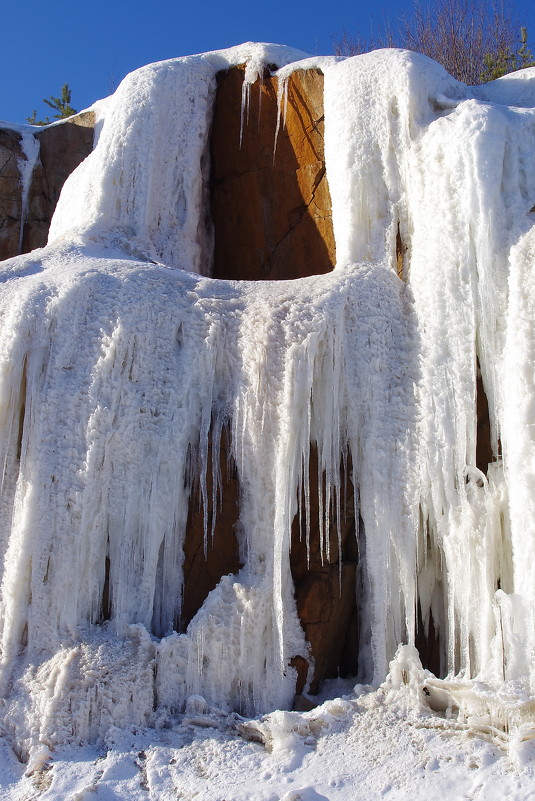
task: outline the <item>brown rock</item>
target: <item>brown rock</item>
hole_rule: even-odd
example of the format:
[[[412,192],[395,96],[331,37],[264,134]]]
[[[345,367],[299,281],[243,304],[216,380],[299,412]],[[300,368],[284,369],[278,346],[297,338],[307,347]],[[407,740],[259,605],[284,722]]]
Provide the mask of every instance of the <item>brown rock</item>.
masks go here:
[[[181,619],[176,627],[183,632],[195,614],[203,604],[209,592],[216,587],[222,576],[232,573],[237,573],[243,564],[240,560],[238,541],[236,535],[236,525],[239,514],[238,498],[239,494],[239,486],[236,469],[232,466],[229,467],[227,458],[228,448],[227,433],[223,432],[220,449],[220,465],[222,481],[220,505],[216,511],[216,523],[213,540],[211,536],[211,522],[214,511],[212,504],[212,478],[210,470],[207,479],[208,510],[206,510],[208,526],[208,539],[206,553],[204,546],[204,511],[197,487],[191,495],[184,545],[184,583]],[[211,464],[211,443],[208,455],[208,464]]]
[[[219,74],[211,140],[211,200],[215,239],[213,277],[249,280],[272,279],[290,279],[332,271],[335,256],[330,196],[325,173],[323,138],[323,75],[316,70],[303,70],[292,74],[288,81],[288,99],[285,125],[281,124],[276,144],[278,79],[267,74],[251,87],[249,112],[243,124],[242,142],[240,146],[241,102],[244,69],[238,66]]]
[[[294,696],[293,711],[305,712],[309,711],[315,708],[318,704],[313,703],[309,698],[300,694]]]
[[[19,254],[19,247],[20,224],[22,211],[22,195],[18,162],[26,159],[21,146],[21,135],[11,129],[0,129],[0,260]]]
[[[22,211],[22,188],[19,162],[27,160],[21,145],[21,134],[8,128],[0,129],[0,259],[5,259],[44,246],[47,240],[50,224],[63,184],[68,176],[92,150],[95,119],[94,112],[84,112],[53,125],[34,130],[33,134],[40,144],[39,156],[34,168],[29,191],[27,212],[23,230],[22,246],[19,250],[19,241]]]
[[[323,678],[333,678],[347,672],[342,668],[348,635],[353,634],[349,630],[356,608],[356,598],[355,585],[356,563],[342,562],[341,577],[337,566],[331,566],[321,571],[311,571],[296,589],[296,598],[299,617],[314,659],[314,669],[310,684],[310,692],[314,694],[318,691]],[[350,673],[355,675],[357,667],[356,663]]]
[[[290,562],[295,588],[295,595],[298,614],[309,645],[314,664],[312,675],[309,676],[311,693],[318,692],[322,679],[356,674],[358,666],[358,629],[356,597],[356,575],[358,552],[355,530],[354,501],[352,483],[341,476],[345,491],[341,500],[340,543],[338,539],[338,527],[332,513],[328,525],[329,554],[325,545],[321,547],[319,518],[318,485],[312,478],[317,475],[317,451],[314,446],[311,450],[309,469],[311,478],[310,495],[310,543],[307,555],[304,514],[300,526],[297,517],[292,527]],[[300,672],[296,693],[301,692],[304,686]],[[352,472],[349,464],[346,472]]]
[[[328,533],[330,547],[328,557],[325,546],[320,545],[318,491],[317,483],[312,479],[310,490],[310,545],[308,552],[304,534],[304,511],[301,528],[297,516],[293,522],[290,559],[298,615],[310,648],[312,666],[300,656],[294,657],[289,664],[297,670],[296,693],[301,693],[309,680],[311,693],[319,691],[322,679],[355,674],[357,670],[358,626],[356,600],[356,573],[358,554],[355,532],[353,493],[351,482],[347,483],[341,511],[340,532],[341,555],[339,549],[338,528],[331,515]],[[204,548],[204,512],[197,489],[192,493],[184,544],[184,590],[181,620],[177,622],[177,628],[183,632],[208,595],[224,574],[237,573],[242,566],[236,532],[239,513],[239,484],[236,470],[227,466],[228,441],[224,432],[221,442],[220,464],[222,477],[221,500],[217,513],[213,541],[209,535],[206,554]],[[207,516],[209,529],[213,513],[211,475],[207,480],[208,502]],[[317,476],[317,450],[311,448],[310,476]]]
[[[495,461],[496,457],[492,448],[491,428],[488,401],[484,386],[479,363],[477,359],[476,405],[477,413],[476,467],[487,475],[489,464]],[[497,456],[501,458],[501,444],[498,440],[498,451]]]
[[[45,127],[34,133],[40,144],[39,158],[33,174],[28,203],[28,218],[24,230],[22,252],[28,252],[38,247],[43,247],[47,241],[50,224],[62,187],[68,177],[93,149],[95,116],[93,112],[85,112],[67,119],[59,124]]]

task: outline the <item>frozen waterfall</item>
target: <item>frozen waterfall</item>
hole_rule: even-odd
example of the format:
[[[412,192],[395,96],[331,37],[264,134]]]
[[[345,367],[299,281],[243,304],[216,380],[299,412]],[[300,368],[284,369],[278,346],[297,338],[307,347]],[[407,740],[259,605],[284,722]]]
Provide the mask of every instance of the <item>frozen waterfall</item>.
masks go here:
[[[535,70],[526,70],[476,90],[458,83],[430,59],[405,51],[380,51],[349,59],[309,58],[288,48],[248,44],[234,49],[156,63],[128,75],[108,104],[97,146],[64,185],[46,248],[0,263],[0,421],[2,594],[0,612],[0,679],[5,727],[25,753],[34,745],[103,737],[110,725],[156,724],[161,709],[181,710],[194,693],[225,710],[250,715],[291,706],[296,685],[292,658],[309,654],[296,609],[289,560],[290,530],[299,506],[310,504],[310,446],[317,448],[325,529],[336,516],[345,490],[342,465],[350,464],[365,581],[360,611],[359,679],[376,684],[384,680],[399,643],[414,644],[418,627],[441,633],[443,687],[468,698],[476,680],[517,705],[530,703],[535,693],[535,273],[534,205],[535,201]],[[324,72],[326,169],[332,198],[337,264],[332,273],[293,281],[255,282],[210,280],[212,236],[207,210],[207,151],[217,70],[247,62],[246,87],[274,63],[282,85],[292,70],[313,66]],[[222,578],[183,632],[178,631],[183,592],[183,543],[191,487],[198,482],[205,509],[219,493],[219,440],[225,430],[240,485],[238,540],[243,568]],[[488,397],[494,455],[486,473],[476,466],[478,374]],[[396,273],[396,241],[403,241],[403,280]],[[205,522],[205,542],[211,541],[213,520]]]

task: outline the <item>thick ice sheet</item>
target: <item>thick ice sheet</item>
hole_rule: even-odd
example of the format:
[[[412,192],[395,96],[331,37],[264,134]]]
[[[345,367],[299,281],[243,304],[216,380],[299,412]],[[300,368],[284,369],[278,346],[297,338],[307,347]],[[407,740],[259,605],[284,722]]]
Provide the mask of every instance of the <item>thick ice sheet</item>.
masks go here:
[[[442,664],[450,671],[494,680],[512,679],[533,690],[533,561],[530,557],[532,535],[533,417],[528,375],[533,373],[533,274],[531,210],[535,196],[535,174],[530,154],[534,143],[534,110],[520,107],[516,82],[510,79],[487,88],[485,96],[496,96],[503,105],[507,87],[511,86],[511,108],[479,101],[435,64],[416,54],[391,51],[374,53],[326,69],[326,154],[331,188],[339,260],[394,258],[397,237],[405,251],[402,265],[410,287],[416,312],[420,374],[416,393],[418,413],[414,457],[421,476],[411,491],[421,513],[416,591],[425,625],[432,613],[435,628],[447,629],[447,650]],[[476,467],[476,370],[479,363],[489,403],[495,461],[485,477]],[[525,101],[534,76],[523,77]]]

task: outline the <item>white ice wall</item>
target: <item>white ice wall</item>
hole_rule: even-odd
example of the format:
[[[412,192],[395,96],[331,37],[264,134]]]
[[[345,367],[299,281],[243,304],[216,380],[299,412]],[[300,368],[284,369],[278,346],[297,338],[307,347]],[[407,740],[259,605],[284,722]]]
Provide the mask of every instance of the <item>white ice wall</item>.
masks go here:
[[[291,521],[296,513],[311,441],[315,442],[334,507],[340,494],[340,455],[350,450],[365,545],[366,598],[361,599],[361,669],[366,679],[381,682],[399,642],[414,642],[418,603],[425,626],[432,615],[444,646],[444,667],[454,674],[487,680],[491,685],[533,692],[535,414],[531,392],[534,357],[532,208],[535,202],[534,111],[527,105],[529,74],[510,96],[522,106],[507,106],[507,81],[479,96],[453,80],[434,62],[406,51],[383,51],[347,60],[309,59],[325,72],[326,157],[338,261],[333,274],[288,282],[256,283],[210,280],[210,229],[205,223],[205,159],[216,70],[248,60],[251,81],[265,62],[283,65],[302,56],[285,48],[246,45],[234,50],[163,62],[129,75],[108,106],[97,148],[65,184],[46,248],[0,265],[0,422],[2,591],[0,673],[5,700],[5,724],[25,750],[34,743],[101,737],[110,725],[150,723],[156,706],[180,709],[190,694],[201,693],[213,704],[251,714],[291,704],[296,676],[288,660],[308,652],[296,612],[288,556]],[[181,608],[183,551],[191,456],[205,492],[207,463],[210,424],[230,426],[232,453],[241,483],[239,534],[244,566],[237,576],[224,577],[182,635],[172,630]],[[496,460],[486,476],[476,469],[476,357],[480,363],[491,415]],[[112,620],[102,623],[102,599],[108,559]],[[397,232],[406,247],[403,282],[395,272]]]

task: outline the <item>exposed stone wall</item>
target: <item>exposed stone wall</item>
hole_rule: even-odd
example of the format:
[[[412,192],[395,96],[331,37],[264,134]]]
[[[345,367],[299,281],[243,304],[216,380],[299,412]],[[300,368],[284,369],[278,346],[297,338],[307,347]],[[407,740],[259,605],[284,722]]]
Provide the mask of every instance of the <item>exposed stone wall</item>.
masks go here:
[[[317,70],[295,71],[288,80],[285,124],[281,125],[276,139],[278,111],[277,101],[278,79],[267,74],[251,87],[249,109],[245,116],[240,140],[243,68],[233,68],[219,74],[211,141],[212,183],[211,187],[212,215],[215,230],[214,277],[250,280],[292,279],[332,271],[335,255],[330,196],[325,171],[324,148],[323,75]]]
[[[39,159],[34,172],[30,190],[28,209],[28,219],[25,227],[23,241],[23,253],[46,244],[51,220],[63,185],[69,175],[89,154],[93,148],[95,117],[94,112],[86,112],[77,115],[60,124],[50,127],[46,127],[36,133],[36,137],[40,144]]]
[[[83,161],[93,148],[95,116],[93,112],[84,112],[52,126],[32,129],[39,146],[39,155],[32,174],[23,229],[21,254],[46,245],[51,220],[64,182],[73,170]],[[27,160],[21,145],[21,134],[8,128],[0,128],[0,260],[18,255],[22,211],[22,185],[19,164]]]
[[[6,259],[18,253],[22,207],[22,196],[21,177],[19,169],[19,163],[26,158],[23,152],[21,144],[22,136],[14,130],[0,128],[0,260]]]

